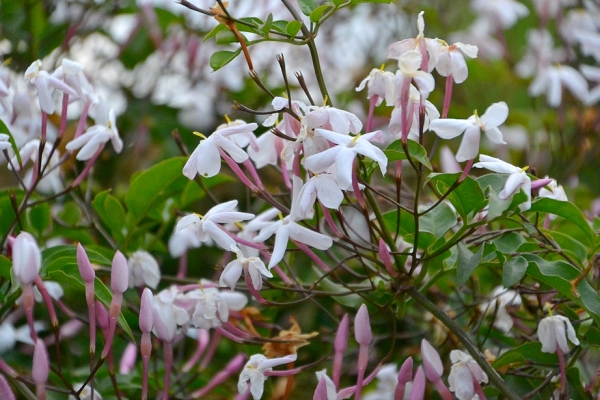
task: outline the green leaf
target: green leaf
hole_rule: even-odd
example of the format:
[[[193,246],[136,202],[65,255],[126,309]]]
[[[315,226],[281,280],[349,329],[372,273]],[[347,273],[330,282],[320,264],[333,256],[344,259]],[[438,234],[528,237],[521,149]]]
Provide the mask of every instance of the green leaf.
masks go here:
[[[206,41],[211,38],[215,36],[220,32],[224,31],[225,30],[229,30],[226,25],[222,24],[219,24],[214,28],[204,37],[203,41]]]
[[[410,158],[419,162],[430,170],[433,169],[427,155],[425,148],[418,143],[412,140],[408,139],[407,143],[407,147]],[[401,140],[397,140],[389,145],[384,151],[384,152],[387,157],[389,162],[400,160],[406,160],[408,159],[404,150]]]
[[[464,181],[450,193],[447,197],[464,221],[466,223],[478,212],[486,205],[486,200],[479,184],[470,177],[466,177]],[[436,187],[440,193],[445,194],[460,176],[461,172],[452,174],[443,174],[433,173],[429,175],[429,179]]]
[[[238,39],[236,35],[230,30],[222,30],[216,34],[216,43],[219,45],[224,45],[238,42]]]
[[[9,189],[0,192],[0,237],[5,236],[12,225],[16,217],[13,206],[10,199],[10,195],[14,195],[18,205],[23,200],[24,194],[21,190]]]
[[[531,343],[527,343],[511,349],[504,353],[493,362],[492,365],[496,370],[505,366],[514,365],[515,368],[520,366],[522,364],[529,362],[543,364],[556,364],[558,361],[556,354],[545,353],[541,351],[541,342],[533,342]]]
[[[300,30],[303,24],[299,21],[293,20],[295,21],[291,21],[286,25],[285,30],[286,33],[291,36],[295,36]]]
[[[117,241],[121,241],[123,238],[123,230],[125,223],[126,214],[121,204],[114,196],[110,195],[110,190],[99,193],[92,202],[92,207],[96,210],[102,221],[111,231],[112,235]]]
[[[298,4],[300,8],[300,9],[304,15],[309,16],[312,12],[312,11],[318,7],[319,7],[319,4],[314,0],[298,0]]]
[[[592,246],[595,242],[596,235],[592,229],[579,208],[573,204],[567,201],[561,201],[549,198],[539,198],[533,202],[529,211],[534,212],[545,212],[557,215],[575,224],[584,233],[584,237],[588,245]]]
[[[62,268],[63,263],[68,263],[74,261],[76,264],[76,258],[77,246],[73,245],[64,245],[60,246],[56,246],[45,249],[42,252],[42,271],[51,271]],[[112,265],[112,255],[104,254],[90,246],[86,246],[85,250],[91,263],[108,266]]]
[[[482,258],[484,249],[484,245],[481,245],[476,253],[472,253],[461,241],[458,245],[457,275],[458,283],[461,285],[465,283],[469,278],[472,274],[476,267],[480,265]]]
[[[272,13],[270,13],[267,18],[262,27],[261,28],[262,33],[263,31],[264,37],[268,37],[272,26],[273,24],[273,17]]]
[[[194,202],[199,200],[205,197],[206,193],[204,190],[196,181],[192,180],[187,183],[182,193],[179,203],[179,208],[185,208]],[[223,183],[231,183],[236,181],[233,178],[223,174],[221,174],[208,178],[201,178],[205,188],[210,189],[214,187]]]
[[[588,250],[582,243],[575,239],[570,235],[557,231],[543,230],[544,233],[552,237],[562,250],[572,254],[569,254],[577,260],[583,261],[588,258]]]
[[[63,206],[61,211],[58,213],[58,217],[64,224],[69,225],[76,225],[80,220],[82,215],[79,206],[75,202],[71,201],[67,201]]]
[[[326,13],[333,8],[333,7],[332,3],[326,3],[322,5],[313,10],[310,15],[309,18],[312,22],[317,23],[323,16]]]
[[[13,136],[6,125],[5,124],[1,119],[0,121],[0,133],[5,134],[9,136],[9,141],[14,154],[16,155],[19,166],[22,168],[22,161],[20,153],[16,143]]]
[[[242,50],[240,46],[236,51],[217,51],[211,55],[209,64],[214,71],[218,70],[232,61],[240,54]]]
[[[570,282],[580,276],[581,271],[570,264],[563,261],[547,261],[533,254],[523,254],[523,256],[529,263],[527,270],[527,274],[553,288],[557,289],[560,293],[586,310],[599,326],[600,324],[600,300],[597,293],[588,282],[585,278],[577,285],[578,297],[573,293]]]
[[[447,204],[442,202],[426,214],[419,218],[419,229],[422,231],[426,231],[434,234],[436,238],[440,238],[451,228],[457,224],[457,219],[454,210]]]
[[[170,196],[181,193],[189,180],[181,173],[187,157],[176,157],[161,162],[139,174],[132,180],[127,194],[125,200],[128,210],[135,218],[132,222],[133,226],[127,226],[130,228],[136,225],[142,217],[146,215],[154,208],[159,206]]]
[[[29,209],[27,214],[30,226],[41,235],[50,227],[52,220],[51,216],[51,212],[49,203],[43,203]]]
[[[47,275],[50,280],[65,284],[80,290],[85,291],[85,285],[78,271],[76,260],[74,260],[62,266],[63,268],[54,270]],[[95,290],[95,297],[109,309],[112,299],[112,294],[102,281],[96,277],[94,282]],[[126,333],[132,341],[135,341],[132,331],[122,313],[118,316],[118,322],[121,327]]]
[[[508,254],[515,252],[525,241],[523,235],[517,232],[509,232],[504,234],[500,237],[494,241],[499,251],[503,253]]]
[[[519,282],[525,274],[528,266],[528,262],[524,257],[518,256],[520,257],[513,258],[504,263],[503,270],[503,286],[508,288]]]
[[[12,262],[6,257],[2,255],[0,255],[0,277],[10,280],[11,278],[11,274]]]
[[[488,221],[491,221],[501,216],[504,212],[510,208],[512,201],[512,197],[508,199],[504,200],[500,199],[496,191],[492,188],[488,186],[487,195],[489,203],[487,218]]]

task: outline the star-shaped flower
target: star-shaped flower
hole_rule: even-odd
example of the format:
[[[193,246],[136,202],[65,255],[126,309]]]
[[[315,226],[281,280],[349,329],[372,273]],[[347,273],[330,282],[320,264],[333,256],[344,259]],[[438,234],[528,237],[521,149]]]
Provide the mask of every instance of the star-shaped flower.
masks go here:
[[[429,128],[433,131],[440,137],[444,139],[451,139],[464,133],[463,139],[456,155],[457,161],[461,162],[474,159],[477,155],[479,150],[481,135],[482,130],[492,142],[500,144],[505,144],[502,134],[498,128],[506,119],[508,115],[508,105],[504,102],[499,102],[491,105],[480,118],[476,112],[466,120],[462,119],[437,119],[431,122]]]
[[[565,353],[569,352],[569,347],[567,341],[567,337],[574,345],[579,345],[579,341],[577,337],[574,329],[569,319],[560,315],[555,315],[551,316],[548,316],[540,321],[537,332],[539,340],[542,344],[542,351],[548,353],[555,353],[558,347]]]
[[[293,354],[279,358],[269,359],[259,353],[251,356],[240,375],[238,383],[238,390],[240,394],[245,394],[248,389],[248,381],[250,381],[250,391],[254,400],[258,400],[262,397],[264,390],[264,383],[266,380],[265,372],[272,371],[272,368],[276,366],[283,365],[293,362],[297,359],[297,355]]]

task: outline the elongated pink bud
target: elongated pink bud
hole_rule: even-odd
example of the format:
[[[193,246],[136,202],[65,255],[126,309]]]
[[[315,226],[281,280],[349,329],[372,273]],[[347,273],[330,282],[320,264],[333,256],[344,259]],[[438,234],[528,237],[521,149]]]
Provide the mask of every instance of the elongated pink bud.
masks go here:
[[[80,274],[84,282],[93,282],[95,278],[95,272],[83,247],[81,244],[78,244],[77,249],[77,262]]]
[[[145,333],[150,333],[152,330],[154,324],[153,319],[153,294],[149,288],[145,288],[142,294],[141,298],[139,320],[139,326],[141,331]]]
[[[335,351],[333,367],[332,372],[332,379],[337,389],[339,389],[339,385],[341,374],[342,367],[343,363],[343,355],[345,350],[347,346],[348,337],[349,333],[349,318],[347,313],[341,321],[337,331],[334,343],[334,347]]]
[[[388,273],[393,277],[397,277],[399,275],[398,274],[393,267],[393,262],[392,262],[388,247],[382,238],[379,241],[379,255],[380,259],[384,262],[385,267]]]
[[[128,280],[129,274],[127,261],[124,255],[119,251],[117,251],[114,257],[112,262],[111,279],[111,288],[114,293],[122,293],[127,290],[128,286]]]
[[[415,376],[409,399],[410,400],[424,400],[426,382],[425,375],[423,371],[422,367],[419,367]]]
[[[37,395],[39,400],[46,400],[45,385],[49,375],[49,359],[46,347],[42,340],[38,339],[35,344],[33,357],[32,374],[32,380],[36,385]]]
[[[363,304],[359,309],[355,318],[354,329],[355,327],[355,339],[360,345],[367,346],[371,343],[372,339],[372,335],[369,316],[368,311],[366,305]]]
[[[96,319],[98,323],[98,325],[103,332],[105,335],[109,327],[110,322],[110,318],[106,309],[102,303],[98,301],[96,301],[95,305],[96,315]]]
[[[552,179],[545,178],[543,179],[532,180],[531,183],[531,190],[536,190],[541,188],[551,183],[552,181]]]
[[[423,364],[426,376],[430,381],[434,382],[441,378],[443,371],[443,364],[440,357],[438,353],[431,345],[427,340],[423,339],[421,345],[421,352],[423,360]]]
[[[394,396],[395,400],[403,400],[406,388],[406,384],[412,380],[413,361],[412,357],[408,357],[402,365],[398,374],[398,383],[395,389],[395,394]]]
[[[119,367],[119,373],[122,375],[128,375],[132,370],[135,365],[137,357],[137,345],[134,343],[129,343],[126,347],[121,359]]]
[[[16,398],[9,384],[2,374],[0,374],[0,399],[7,400],[16,400]]]
[[[13,266],[12,268],[17,279],[22,285],[32,284],[39,274],[41,266],[41,253],[33,236],[26,232],[22,232],[14,239],[12,246],[12,256]]]

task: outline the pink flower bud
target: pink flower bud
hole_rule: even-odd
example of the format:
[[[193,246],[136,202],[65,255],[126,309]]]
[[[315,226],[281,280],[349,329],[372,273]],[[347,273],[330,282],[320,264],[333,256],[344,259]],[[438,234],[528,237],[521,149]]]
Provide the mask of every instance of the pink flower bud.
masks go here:
[[[102,303],[98,301],[96,301],[96,306],[95,306],[97,321],[99,326],[103,332],[107,330],[109,326],[110,322],[110,318],[108,313],[106,309]]]
[[[12,248],[12,253],[13,269],[15,276],[20,283],[24,285],[33,283],[33,282],[39,274],[39,272],[41,265],[41,254],[36,242],[32,235],[26,232],[21,232],[14,240]]]
[[[349,319],[347,313],[343,318],[339,325],[336,335],[334,343],[334,347],[336,351],[341,351],[341,352],[345,351],[347,345],[349,326]]]
[[[393,277],[397,277],[398,273],[394,270],[393,265],[389,251],[388,247],[382,238],[379,241],[379,255],[380,259],[384,262],[385,267],[388,273]]]
[[[0,374],[0,399],[7,400],[16,400],[16,398],[10,386],[7,381],[2,374],[1,376]]]
[[[408,357],[402,365],[398,374],[398,383],[395,389],[395,399],[404,399],[404,396],[406,388],[406,384],[412,380],[413,361],[412,357]]]
[[[409,399],[410,400],[424,400],[426,382],[422,367],[419,367],[415,376]]]
[[[539,179],[531,181],[531,190],[536,190],[541,188],[551,183],[552,181],[552,179],[545,178],[543,179]]]
[[[128,279],[129,275],[128,264],[126,259],[124,255],[119,251],[117,251],[114,257],[112,262],[111,279],[111,288],[114,293],[122,293],[127,290],[128,286]]]
[[[92,267],[88,257],[83,246],[79,243],[77,247],[77,262],[80,274],[84,282],[93,282],[95,278],[95,273]]]
[[[137,347],[135,343],[129,343],[125,349],[120,362],[119,369],[119,373],[123,375],[128,375],[132,370],[135,365],[137,357]]]
[[[431,345],[427,340],[423,339],[421,345],[421,352],[423,360],[423,364],[425,371],[426,377],[433,382],[434,382],[440,379],[443,373],[443,364],[440,357],[438,353]]]
[[[141,299],[139,321],[139,326],[141,331],[145,333],[151,332],[154,324],[153,319],[153,295],[150,289],[145,288],[142,294]]]
[[[363,304],[359,309],[356,315],[355,320],[354,326],[355,330],[355,339],[360,345],[367,346],[371,343],[372,339],[372,334],[370,325],[370,321],[368,312],[367,307]]]
[[[316,388],[314,393],[313,400],[328,400],[327,387],[327,383],[324,377],[321,377]]]
[[[38,339],[35,344],[33,357],[32,376],[32,380],[38,385],[44,385],[47,381],[49,373],[49,359],[46,347],[42,340]]]

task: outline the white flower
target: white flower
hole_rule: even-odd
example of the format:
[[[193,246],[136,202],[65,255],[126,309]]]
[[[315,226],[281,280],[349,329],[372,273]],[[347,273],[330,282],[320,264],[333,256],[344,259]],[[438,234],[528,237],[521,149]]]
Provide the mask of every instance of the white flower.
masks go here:
[[[313,172],[318,173],[325,171],[331,166],[335,164],[337,181],[340,187],[345,190],[352,187],[352,169],[354,160],[358,154],[368,157],[377,162],[380,168],[382,175],[385,175],[387,166],[387,158],[383,152],[371,143],[371,141],[382,141],[382,132],[378,131],[352,137],[323,129],[315,130],[322,136],[328,140],[338,145],[304,159],[304,166]]]
[[[190,156],[183,169],[183,174],[189,179],[194,179],[197,173],[204,177],[211,177],[216,175],[220,172],[221,166],[221,157],[219,149],[225,151],[236,163],[241,163],[247,160],[249,156],[236,142],[233,137],[237,138],[238,143],[245,144],[250,143],[251,140],[247,138],[247,135],[253,135],[253,131],[259,126],[255,123],[243,124],[238,121],[230,126],[221,125],[213,134],[202,140]]]
[[[93,88],[83,73],[83,65],[65,58],[61,61],[61,66],[56,69],[52,75],[54,77],[65,82],[69,87],[73,88],[79,97],[85,100],[96,100],[94,94],[94,90]]]
[[[41,266],[41,253],[36,241],[31,234],[22,231],[15,239],[12,245],[12,271],[19,283],[23,285],[32,284],[39,275],[39,273]]]
[[[566,88],[577,98],[583,102],[587,102],[589,94],[587,81],[578,71],[571,67],[566,65],[557,65],[555,66],[548,66],[539,71],[535,78],[531,83],[528,89],[530,96],[537,96],[546,93],[547,101],[548,105],[552,107],[557,107],[561,104],[562,98],[562,86]]]
[[[179,294],[178,290],[174,286],[160,292],[153,297],[153,322],[154,320],[153,333],[161,340],[167,342],[173,342],[178,328],[188,322],[190,318],[186,310],[175,303]]]
[[[520,306],[522,302],[521,297],[518,292],[499,286],[497,286],[490,295],[491,301],[483,303],[478,306],[479,310],[487,315],[495,315],[495,319],[493,323],[493,326],[506,333],[512,329],[513,325],[513,321],[510,315],[507,311],[507,307],[516,306]]]
[[[442,76],[448,76],[452,74],[454,82],[461,83],[465,81],[468,76],[468,71],[464,56],[471,58],[477,58],[478,49],[477,46],[458,42],[449,46],[445,44],[440,47],[436,69]]]
[[[77,92],[65,83],[57,78],[52,76],[45,71],[41,70],[42,64],[39,59],[31,64],[29,68],[26,71],[24,76],[31,86],[34,86],[37,90],[41,110],[48,114],[53,114],[55,110],[55,104],[52,95],[52,91],[56,89],[73,96],[77,96]]]
[[[574,345],[579,345],[579,340],[578,340],[574,329],[569,319],[560,315],[554,315],[552,316],[548,316],[540,321],[537,332],[539,339],[542,344],[542,351],[548,353],[555,353],[557,350],[557,346],[565,353],[569,352],[569,347],[567,341],[567,337]]]
[[[426,49],[429,58],[426,72],[432,72],[437,63],[437,59],[439,43],[437,39],[426,38],[424,35],[424,29],[425,25],[424,20],[424,11],[421,11],[418,15],[417,21],[418,35],[414,38],[406,39],[392,44],[388,47],[387,58],[399,60],[402,55],[409,51],[416,50]]]
[[[236,292],[222,292],[215,288],[204,288],[191,291],[185,294],[184,298],[189,299],[194,301],[195,305],[191,320],[193,326],[197,328],[208,329],[218,327],[229,320],[229,310],[240,311],[245,307],[248,300],[244,294]]]
[[[485,168],[494,172],[510,174],[503,189],[497,196],[502,200],[506,200],[520,189],[523,189],[527,197],[527,201],[519,205],[520,211],[525,211],[531,208],[531,180],[525,172],[527,168],[519,168],[496,158],[485,155],[479,155],[480,162],[474,164],[473,166],[477,168]]]
[[[395,399],[395,390],[398,383],[398,372],[396,364],[385,364],[379,371],[376,376],[378,380],[375,391],[370,392],[364,396],[364,400],[388,400]],[[407,393],[411,393],[409,389]]]
[[[91,159],[98,150],[107,142],[111,141],[115,152],[120,153],[123,147],[123,143],[119,135],[116,123],[116,117],[113,109],[107,110],[105,102],[101,102],[96,105],[95,120],[96,124],[91,127],[82,135],[68,143],[65,147],[66,150],[71,151],[80,149],[76,157],[78,160],[83,161]]]
[[[420,70],[422,59],[422,53],[418,50],[410,50],[400,56],[398,60],[398,70],[396,74],[396,88],[402,88],[405,80],[414,81],[424,99],[427,98],[435,86],[435,81],[432,75],[425,71]],[[397,95],[401,96],[400,91]]]
[[[332,246],[333,242],[330,237],[308,229],[296,223],[290,215],[281,220],[277,221],[269,226],[265,227],[260,231],[259,235],[254,238],[254,242],[261,242],[269,238],[274,234],[276,235],[274,247],[268,267],[270,269],[276,265],[282,260],[286,250],[288,241],[290,239],[303,243],[320,250],[324,250],[328,249]]]
[[[581,65],[580,69],[582,73],[588,80],[599,83],[599,84],[589,91],[588,97],[586,103],[588,105],[592,105],[598,102],[600,99],[600,68],[586,65]]]
[[[92,390],[89,386],[85,386],[82,391],[78,398],[81,400],[91,400],[92,398],[95,400],[103,400],[101,395],[94,389],[93,392],[93,398],[92,395]],[[76,391],[80,390],[82,386],[82,382],[77,384],[73,385],[73,389]],[[75,396],[70,395],[67,400],[75,400]]]
[[[296,212],[292,213],[300,219],[308,219],[312,218],[314,211],[313,206],[317,198],[322,205],[330,209],[338,209],[344,199],[344,195],[335,178],[332,174],[323,173],[313,175],[301,188],[293,208]],[[294,176],[294,179],[298,179],[302,185],[301,179]],[[294,181],[294,186],[297,184]]]
[[[172,257],[176,258],[180,257],[190,249],[199,247],[203,244],[199,239],[197,233],[197,229],[195,224],[191,224],[179,230],[174,229],[173,233],[169,239],[168,246],[169,252]],[[212,244],[212,239],[209,240]]]
[[[356,91],[360,91],[364,89],[365,86],[368,86],[368,100],[373,96],[377,96],[377,100],[376,105],[379,106],[385,98],[387,106],[393,104],[395,92],[394,79],[394,74],[390,72],[375,68],[370,73],[359,85],[356,89]]]
[[[459,350],[451,350],[450,358],[453,364],[448,378],[449,386],[449,390],[455,393],[456,397],[460,400],[472,400],[476,395],[475,393],[474,382],[483,383],[488,383],[488,378],[481,368],[471,356]]]
[[[264,391],[264,382],[267,378],[264,373],[271,371],[274,366],[284,365],[293,362],[297,359],[297,355],[293,354],[279,358],[267,359],[264,355],[256,354],[251,356],[249,360],[244,367],[240,375],[238,383],[238,392],[241,394],[245,394],[248,389],[248,381],[250,381],[250,391],[254,400],[261,399]]]
[[[429,127],[440,137],[444,139],[451,139],[458,136],[464,132],[462,141],[456,156],[457,161],[461,162],[474,159],[478,154],[482,130],[492,142],[500,144],[505,144],[502,134],[498,128],[506,119],[508,115],[508,107],[505,102],[499,102],[491,105],[480,118],[476,112],[472,116],[465,120],[448,118],[444,119],[437,119],[431,122]]]
[[[261,275],[271,278],[273,277],[272,273],[266,268],[262,260],[258,257],[244,257],[241,251],[236,251],[237,258],[226,266],[222,273],[218,284],[223,287],[229,287],[233,290],[243,271],[249,275],[253,286],[256,290],[260,290],[262,287],[262,279]]]
[[[503,29],[507,29],[514,25],[518,19],[529,14],[528,8],[524,5],[514,0],[472,0],[472,8],[479,14],[498,23]]]
[[[524,78],[530,77],[536,75],[540,70],[549,66],[553,63],[564,61],[566,54],[563,48],[557,49],[554,48],[552,36],[548,30],[544,29],[533,29],[528,32],[527,41],[528,45],[527,52],[521,60],[515,67],[517,74]]]
[[[148,252],[140,250],[133,253],[128,260],[129,278],[129,288],[136,287],[147,286],[155,290],[160,281],[161,275],[159,266],[155,258]]]
[[[0,324],[0,354],[2,354],[13,349],[17,342],[27,343],[33,347],[34,343],[31,337],[28,325],[24,325],[17,328],[14,327],[9,318]],[[45,323],[40,321],[34,321],[34,328],[36,332],[47,329]]]
[[[420,126],[419,122],[420,118],[420,113],[421,97],[419,91],[412,85],[410,85],[408,108],[407,115],[409,123],[412,121],[409,133],[408,138],[418,142],[419,138],[419,132]],[[389,126],[389,133],[396,139],[401,138],[402,126],[402,106],[400,103],[399,99],[396,99],[396,104],[391,116]],[[423,103],[425,110],[425,116],[423,126],[423,131],[429,130],[430,122],[440,117],[440,114],[436,107],[429,101],[425,100]]]
[[[229,223],[233,223],[254,218],[254,214],[245,213],[234,211],[237,206],[237,200],[233,200],[228,202],[217,205],[212,208],[203,216],[195,214],[188,215],[182,218],[177,225],[175,231],[178,232],[187,227],[193,224],[198,239],[202,242],[206,242],[210,236],[216,243],[224,249],[230,251],[234,251],[237,247],[236,243],[222,227],[217,224]]]

